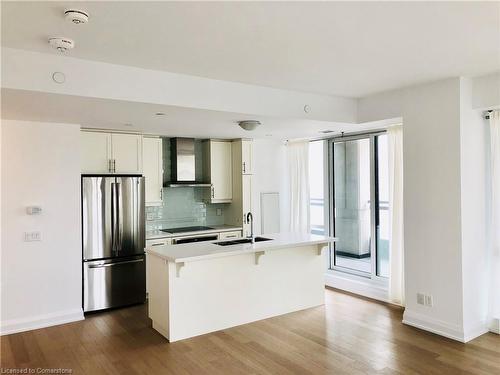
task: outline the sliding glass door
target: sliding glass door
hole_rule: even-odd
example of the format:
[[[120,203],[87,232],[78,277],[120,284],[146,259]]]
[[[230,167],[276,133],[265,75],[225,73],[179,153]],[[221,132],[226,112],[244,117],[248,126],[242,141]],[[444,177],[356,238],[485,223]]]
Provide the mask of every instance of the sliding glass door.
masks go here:
[[[385,133],[336,138],[330,141],[329,145],[330,149],[329,167],[330,181],[329,187],[330,217],[330,232],[339,239],[334,245],[331,252],[331,268],[367,277],[388,277],[389,235],[388,206],[388,175],[387,142]]]

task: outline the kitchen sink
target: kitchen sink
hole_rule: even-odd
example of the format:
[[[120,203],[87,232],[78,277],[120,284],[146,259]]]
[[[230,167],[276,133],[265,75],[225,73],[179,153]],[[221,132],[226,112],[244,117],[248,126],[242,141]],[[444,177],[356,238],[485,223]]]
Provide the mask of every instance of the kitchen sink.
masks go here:
[[[222,241],[216,242],[214,243],[220,246],[227,246],[239,244],[250,243],[253,241],[249,238],[243,238],[241,239],[232,240],[226,241]],[[255,237],[253,242],[260,242],[272,240],[273,239],[262,237]]]

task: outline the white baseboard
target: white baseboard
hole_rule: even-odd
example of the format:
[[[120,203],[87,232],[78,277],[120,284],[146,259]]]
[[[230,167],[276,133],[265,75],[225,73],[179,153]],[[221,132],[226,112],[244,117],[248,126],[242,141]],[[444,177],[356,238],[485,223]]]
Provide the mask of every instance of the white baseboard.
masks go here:
[[[1,322],[0,335],[6,335],[26,331],[62,324],[82,320],[84,319],[83,310],[81,309],[75,309],[30,317],[26,318],[14,319]]]
[[[434,333],[454,340],[462,342],[466,342],[464,333],[460,326],[452,324],[442,321],[435,319],[430,318],[424,315],[410,310],[406,307],[403,317],[403,323],[414,327]]]
[[[366,297],[389,303],[388,292],[386,287],[380,285],[376,285],[369,280],[365,280],[364,278],[346,274],[342,274],[335,272],[327,272],[325,275],[325,285],[334,288],[343,290]]]

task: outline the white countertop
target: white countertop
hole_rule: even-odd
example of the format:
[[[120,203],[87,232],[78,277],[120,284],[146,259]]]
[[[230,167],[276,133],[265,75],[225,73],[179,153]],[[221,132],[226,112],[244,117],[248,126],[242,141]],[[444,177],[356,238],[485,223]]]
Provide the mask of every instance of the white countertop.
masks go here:
[[[270,238],[273,240],[260,242],[239,244],[226,246],[221,246],[214,243],[219,241],[209,242],[191,243],[176,245],[154,246],[156,247],[146,248],[148,254],[157,256],[170,262],[179,263],[195,261],[250,253],[294,247],[297,247],[335,242],[337,238],[303,233],[275,233],[277,234],[262,235],[258,237]]]
[[[147,231],[146,234],[146,239],[148,240],[164,238],[168,238],[190,236],[195,235],[217,233],[221,232],[236,231],[241,231],[242,227],[227,225],[210,225],[211,229],[207,230],[187,232],[177,233],[171,233],[163,232],[159,230]]]

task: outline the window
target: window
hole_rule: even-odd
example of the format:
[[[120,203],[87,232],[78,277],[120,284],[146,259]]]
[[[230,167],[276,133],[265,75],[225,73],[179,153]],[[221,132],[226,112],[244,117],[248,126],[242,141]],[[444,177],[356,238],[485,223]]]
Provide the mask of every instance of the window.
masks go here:
[[[309,143],[309,175],[310,197],[310,211],[311,233],[314,234],[324,235],[328,233],[325,229],[325,206],[324,187],[325,183],[324,172],[325,159],[324,154],[325,141],[314,141]]]
[[[388,160],[387,137],[383,132],[369,135],[335,138],[329,142],[329,170],[330,233],[339,239],[332,247],[329,266],[333,269],[371,278],[378,277],[389,277],[389,223]]]

